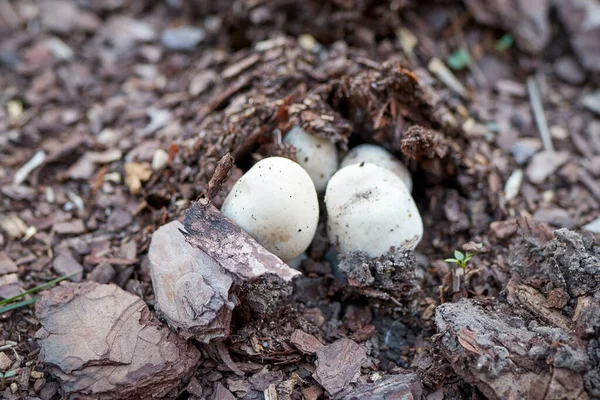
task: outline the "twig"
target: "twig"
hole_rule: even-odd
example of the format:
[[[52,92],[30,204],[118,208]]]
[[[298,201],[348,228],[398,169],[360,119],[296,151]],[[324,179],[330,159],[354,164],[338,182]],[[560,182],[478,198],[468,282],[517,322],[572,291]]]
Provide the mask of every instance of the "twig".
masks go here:
[[[600,186],[596,183],[594,179],[587,171],[580,167],[579,172],[579,180],[593,195],[600,202]]]
[[[85,257],[84,262],[87,264],[97,265],[98,264],[105,263],[120,265],[130,265],[134,264],[138,262],[138,258],[131,259],[107,257],[90,256]]]
[[[462,84],[440,59],[434,57],[430,61],[428,65],[428,69],[437,76],[437,78],[443,82],[447,86],[452,90],[461,96],[466,99],[468,97],[466,88]]]
[[[472,74],[476,82],[479,87],[486,87],[488,84],[487,78],[485,76],[483,72],[475,59],[473,59],[471,63],[468,64],[468,67]]]
[[[2,346],[0,346],[0,351],[3,351],[13,349],[11,348],[16,347],[16,343],[14,344],[10,343]]]
[[[232,96],[239,91],[245,87],[250,84],[254,77],[253,75],[246,75],[239,78],[233,83],[224,90],[217,95],[212,97],[214,98],[211,101],[201,109],[199,113],[200,115],[199,119],[201,122],[205,118],[212,112],[217,109],[223,104]]]
[[[541,100],[541,97],[537,83],[534,77],[530,76],[527,80],[527,86],[532,110],[544,147],[546,151],[554,151],[554,149],[543,107]]]
[[[26,163],[15,173],[13,181],[15,185],[19,185],[23,183],[26,179],[29,174],[35,169],[39,167],[44,161],[46,157],[45,151],[41,151],[36,152],[32,158]]]
[[[230,153],[226,153],[217,163],[215,171],[208,185],[208,188],[206,192],[208,198],[212,199],[219,193],[221,189],[223,184],[227,179],[231,170],[234,166],[234,160]]]

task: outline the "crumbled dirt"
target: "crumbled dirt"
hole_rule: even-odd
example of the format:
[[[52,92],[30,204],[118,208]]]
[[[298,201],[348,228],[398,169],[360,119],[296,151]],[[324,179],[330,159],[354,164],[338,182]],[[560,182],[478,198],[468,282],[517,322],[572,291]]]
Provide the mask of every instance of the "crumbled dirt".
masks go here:
[[[201,354],[196,362],[174,365],[165,353],[158,388],[123,386],[122,397],[138,389],[171,399],[295,399],[404,397],[435,399],[531,398],[600,398],[600,265],[600,129],[598,97],[598,8],[592,0],[486,2],[478,0],[427,3],[410,0],[229,1],[22,1],[0,1],[0,297],[5,298],[82,267],[82,273],[49,294],[103,283],[134,303],[145,317],[138,322]],[[339,259],[331,251],[322,214],[316,237],[299,269],[303,276],[256,277],[247,262],[259,257],[263,269],[282,271],[281,261],[253,245],[238,227],[224,219],[217,210],[237,178],[260,158],[278,154],[294,159],[294,150],[281,140],[294,125],[336,144],[341,152],[362,142],[381,144],[402,160],[413,174],[413,196],[424,219],[425,235],[415,252],[393,252],[373,261],[358,252]],[[186,341],[153,317],[161,312],[152,284],[149,246],[156,229],[176,219],[184,224],[188,242],[243,278],[221,293],[232,305],[217,340],[205,345],[191,338]],[[64,384],[75,375],[48,359],[34,333],[47,325],[47,316],[30,306],[0,314],[0,398],[58,399],[71,390]],[[162,32],[189,25],[204,32],[186,49],[171,49]],[[482,244],[465,269],[442,261],[469,242]],[[540,93],[548,137],[530,100],[532,88]],[[469,53],[470,64],[462,69],[455,65],[458,49]],[[57,307],[46,293],[37,307]],[[434,60],[446,63],[452,76],[439,71]],[[82,336],[67,343],[74,351]],[[69,324],[83,323],[69,313]],[[236,242],[247,246],[233,251]]]

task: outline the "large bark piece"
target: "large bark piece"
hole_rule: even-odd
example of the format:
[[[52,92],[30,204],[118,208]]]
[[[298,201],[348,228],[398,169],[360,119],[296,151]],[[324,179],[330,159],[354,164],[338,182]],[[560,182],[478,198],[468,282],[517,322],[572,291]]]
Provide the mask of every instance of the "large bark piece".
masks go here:
[[[180,380],[191,372],[201,357],[198,350],[163,326],[153,317],[143,300],[113,285],[103,285],[91,282],[81,284],[65,283],[43,294],[36,305],[36,313],[43,327],[36,333],[40,346],[40,360],[51,374],[58,379],[65,394],[68,398],[121,399],[132,399],[160,397],[165,395],[179,384]]]
[[[207,343],[214,339],[223,338],[229,336],[232,309],[247,297],[252,296],[254,301],[246,302],[251,309],[259,314],[267,313],[284,297],[289,296],[288,282],[301,272],[292,269],[277,257],[269,252],[238,226],[228,219],[205,198],[191,205],[186,215],[185,226],[176,220],[158,229],[153,236],[149,254],[152,281],[157,301],[156,308],[172,328],[176,329],[185,338],[193,337],[200,341]],[[262,293],[254,293],[250,283],[273,288]],[[265,274],[276,281],[266,286],[267,279],[260,285],[258,281]],[[237,289],[242,285],[248,285],[242,290]],[[235,296],[238,291],[241,299]]]
[[[593,237],[581,235],[563,228],[554,232],[555,238],[546,242],[531,239],[532,231],[524,231],[523,240],[512,247],[510,255],[510,262],[514,272],[513,278],[508,286],[508,300],[523,306],[543,320],[565,330],[572,331],[581,338],[588,339],[600,330],[600,257],[600,250],[594,243]]]
[[[535,322],[526,325],[524,319],[516,316],[509,310],[498,306],[484,309],[471,300],[464,299],[457,303],[446,303],[437,308],[435,321],[439,332],[442,351],[457,373],[467,381],[475,386],[490,399],[522,398],[539,399],[559,398],[564,399],[587,399],[581,372],[590,369],[591,363],[586,353],[586,349],[577,342],[572,340],[567,333],[560,329],[541,325]]]

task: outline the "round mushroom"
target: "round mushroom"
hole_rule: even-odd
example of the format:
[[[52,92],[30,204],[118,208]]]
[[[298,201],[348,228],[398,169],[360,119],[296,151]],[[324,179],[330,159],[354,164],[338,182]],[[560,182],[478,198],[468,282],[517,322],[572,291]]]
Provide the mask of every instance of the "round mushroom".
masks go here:
[[[350,165],[364,163],[371,163],[387,169],[399,176],[405,184],[411,193],[413,185],[411,174],[404,164],[397,158],[381,146],[369,144],[362,144],[351,149],[343,159],[340,165],[340,168],[344,168]]]
[[[294,126],[286,135],[283,142],[291,145],[296,148],[296,161],[307,171],[314,183],[315,187],[318,192],[325,190],[328,181],[338,168],[338,158],[336,146],[328,140],[317,137],[306,132],[298,126]]]
[[[423,236],[423,224],[420,214],[412,197],[405,184],[396,174],[385,168],[369,163],[350,165],[339,170],[330,180],[325,193],[325,202],[328,215],[327,225],[329,238],[338,248],[341,253],[362,250],[372,257],[378,257],[388,252],[391,247],[414,250]]]
[[[281,157],[269,157],[258,162],[236,182],[221,208],[222,213],[240,226],[265,248],[285,261],[290,261],[304,252],[312,241],[318,224],[319,208],[317,194],[313,183],[307,172],[295,162]]]

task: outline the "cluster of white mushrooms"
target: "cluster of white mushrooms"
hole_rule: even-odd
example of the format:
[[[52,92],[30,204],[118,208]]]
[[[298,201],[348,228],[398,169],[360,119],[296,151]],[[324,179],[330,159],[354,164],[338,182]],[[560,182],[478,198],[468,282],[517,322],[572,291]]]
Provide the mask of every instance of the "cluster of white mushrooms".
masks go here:
[[[339,163],[336,146],[329,141],[309,134],[299,127],[295,127],[287,133],[283,141],[296,148],[296,162],[280,157],[269,157],[258,162],[238,180],[223,204],[221,211],[271,252],[290,264],[302,259],[305,251],[313,240],[319,220],[319,208],[318,193],[325,191],[324,199],[327,212],[327,227],[330,240],[342,254],[362,249],[371,257],[378,257],[388,252],[391,248],[414,249],[421,240],[423,233],[422,219],[411,195],[412,179],[408,170],[400,161],[382,147],[366,144],[355,147]]]

